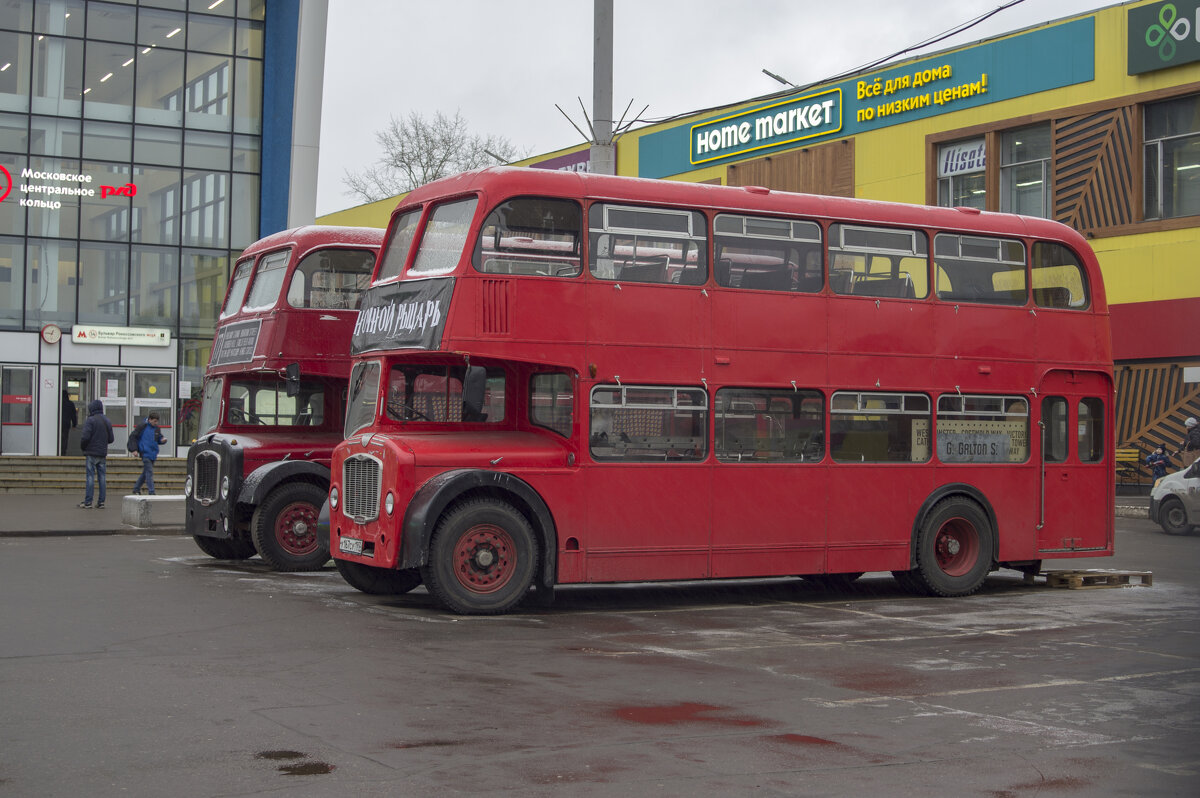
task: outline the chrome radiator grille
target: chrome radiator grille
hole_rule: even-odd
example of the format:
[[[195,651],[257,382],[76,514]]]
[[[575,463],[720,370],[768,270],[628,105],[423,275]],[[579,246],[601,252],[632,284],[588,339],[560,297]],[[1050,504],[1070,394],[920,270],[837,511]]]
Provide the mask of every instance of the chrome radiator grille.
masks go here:
[[[206,504],[213,502],[218,498],[220,479],[220,455],[214,451],[202,451],[197,454],[194,460],[194,495],[197,500]]]
[[[353,455],[343,462],[343,513],[357,522],[362,523],[376,519],[379,513],[381,485],[381,461],[367,455]]]

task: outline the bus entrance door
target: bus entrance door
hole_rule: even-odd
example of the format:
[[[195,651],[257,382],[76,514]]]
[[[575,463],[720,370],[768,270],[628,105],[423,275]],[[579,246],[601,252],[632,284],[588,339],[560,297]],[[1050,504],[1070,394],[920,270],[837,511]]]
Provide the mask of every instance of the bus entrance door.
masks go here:
[[[1108,421],[1113,393],[1111,382],[1106,375],[1081,371],[1059,370],[1048,373],[1038,389],[1039,427],[1041,442],[1041,510],[1038,531],[1038,550],[1043,556],[1063,552],[1112,550],[1113,537],[1112,463],[1108,454],[1113,444],[1106,438],[1113,425]]]

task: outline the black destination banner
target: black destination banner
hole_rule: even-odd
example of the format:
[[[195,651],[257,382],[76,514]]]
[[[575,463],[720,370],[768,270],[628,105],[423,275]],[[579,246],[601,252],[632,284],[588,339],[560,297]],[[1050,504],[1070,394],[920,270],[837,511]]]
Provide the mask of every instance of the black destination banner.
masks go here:
[[[380,350],[403,349],[418,349],[433,350],[439,348],[447,317],[454,286],[454,277],[410,281],[404,281],[373,287],[364,293],[351,342],[351,354]]]
[[[209,365],[214,366],[251,362],[255,352],[262,320],[252,320],[228,325],[219,329],[215,339]]]

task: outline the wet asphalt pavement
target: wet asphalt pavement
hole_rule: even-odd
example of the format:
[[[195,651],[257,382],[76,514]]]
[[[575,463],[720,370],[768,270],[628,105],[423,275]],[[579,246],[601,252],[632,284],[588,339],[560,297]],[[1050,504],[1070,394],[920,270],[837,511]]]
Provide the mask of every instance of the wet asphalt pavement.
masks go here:
[[[995,574],[977,596],[956,600],[909,597],[884,574],[869,574],[848,591],[825,591],[801,580],[559,589],[557,604],[492,619],[446,615],[423,592],[381,599],[353,591],[331,568],[311,574],[275,574],[256,560],[232,564],[207,558],[185,537],[170,534],[0,539],[0,796],[469,795],[661,795],[1178,796],[1200,795],[1200,536],[1168,537],[1146,520],[1119,519],[1116,558],[1046,563],[1046,567],[1153,570],[1153,587],[1077,590],[1024,584],[1015,572]]]

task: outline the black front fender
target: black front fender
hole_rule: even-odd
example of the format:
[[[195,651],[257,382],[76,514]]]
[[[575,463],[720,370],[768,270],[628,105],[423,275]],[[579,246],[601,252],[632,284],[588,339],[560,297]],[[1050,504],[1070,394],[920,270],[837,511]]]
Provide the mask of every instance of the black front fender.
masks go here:
[[[301,478],[321,484],[327,490],[330,483],[331,475],[329,468],[317,463],[301,460],[286,460],[273,462],[260,467],[246,477],[238,494],[237,502],[256,506],[260,505],[271,491],[283,482]]]
[[[429,542],[437,523],[445,511],[454,501],[467,494],[483,494],[510,502],[530,520],[540,541],[541,585],[552,587],[556,578],[557,530],[550,510],[538,493],[528,483],[510,474],[480,469],[460,469],[439,474],[420,487],[409,503],[403,520],[403,533],[399,556],[399,568],[414,568],[427,564]]]

